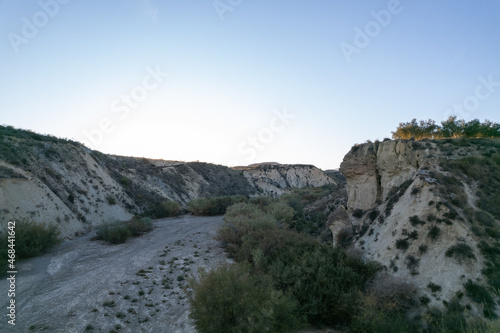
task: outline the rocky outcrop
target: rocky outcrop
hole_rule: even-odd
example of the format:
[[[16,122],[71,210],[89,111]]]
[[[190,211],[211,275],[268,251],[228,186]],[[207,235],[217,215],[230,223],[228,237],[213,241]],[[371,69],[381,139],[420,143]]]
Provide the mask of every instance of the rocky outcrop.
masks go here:
[[[332,233],[333,239],[333,246],[343,246],[344,242],[349,240],[352,236],[352,232],[353,226],[350,220],[346,210],[344,206],[338,206],[332,214],[328,218],[327,225]]]
[[[386,200],[388,195],[391,190],[397,187],[405,181],[411,179],[416,171],[427,162],[429,164],[429,155],[425,150],[415,149],[415,145],[422,145],[418,142],[401,140],[395,141],[389,141],[363,144],[354,146],[351,150],[345,157],[340,167],[340,171],[348,180],[347,189],[349,198],[348,203],[350,209],[368,209],[374,206],[378,202]]]
[[[478,208],[476,193],[477,181],[448,166],[466,156],[476,156],[480,158],[500,153],[499,144],[479,142],[475,144],[445,140],[431,140],[417,141],[393,140],[355,145],[342,161],[340,170],[346,178],[348,198],[346,213],[340,210],[330,217],[329,227],[333,234],[336,245],[344,235],[340,234],[346,228],[352,228],[352,246],[362,251],[365,258],[379,262],[387,272],[418,287],[421,298],[429,300],[429,305],[443,308],[443,304],[466,293],[463,286],[470,280],[485,286],[488,280],[482,273],[485,262],[478,243],[491,241],[488,237],[484,238],[479,231],[472,231],[473,215],[480,213],[488,217],[490,225],[500,226],[500,221],[494,219],[492,215]],[[471,315],[482,315],[481,305],[469,300],[472,305]],[[460,249],[461,254],[457,257],[453,249]],[[465,297],[459,301],[465,304]],[[428,286],[437,286],[434,290]]]
[[[258,192],[265,195],[278,196],[282,195],[287,189],[294,188],[317,187],[330,184],[337,184],[335,180],[323,171],[311,165],[290,165],[269,164],[248,168],[242,168],[244,175]]]

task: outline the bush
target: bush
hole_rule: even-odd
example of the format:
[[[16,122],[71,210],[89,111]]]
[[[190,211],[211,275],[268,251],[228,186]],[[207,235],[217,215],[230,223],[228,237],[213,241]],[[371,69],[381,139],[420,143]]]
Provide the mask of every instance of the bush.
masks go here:
[[[128,178],[124,176],[123,176],[119,179],[119,183],[124,186],[127,187],[131,186],[132,185],[132,181]]]
[[[254,332],[285,332],[299,328],[303,325],[302,316],[297,311],[297,304],[292,298],[275,289],[270,278],[262,274],[252,274],[248,265],[238,265],[233,267],[223,266],[209,272],[200,271],[199,281],[191,279],[188,284],[193,290],[193,294],[190,298],[191,310],[190,317],[194,322],[198,332],[203,333]]]
[[[365,264],[359,259],[347,256],[342,250],[330,248],[331,246],[304,239],[300,242],[290,243],[279,251],[263,265],[263,270],[272,276],[279,289],[290,293],[299,302],[299,312],[305,315],[309,323],[316,325],[344,325],[349,324],[355,311],[359,304],[359,294],[366,282],[372,278],[377,270],[377,265]]]
[[[396,248],[404,251],[408,249],[409,247],[409,243],[407,239],[398,239],[396,242]]]
[[[169,217],[178,216],[181,210],[181,207],[179,203],[174,201],[168,200],[167,200],[157,204],[152,210],[151,215],[155,218],[164,218]]]
[[[421,220],[417,215],[412,215],[414,216],[409,217],[409,220],[412,225],[412,226],[416,226],[420,224],[425,224],[425,221]]]
[[[375,209],[371,211],[370,212],[368,216],[370,220],[371,221],[373,222],[379,215],[380,213],[378,209]]]
[[[471,247],[463,242],[460,242],[450,247],[444,254],[448,257],[453,257],[459,261],[461,263],[463,260],[468,259],[475,259],[475,256]]]
[[[357,208],[359,209],[354,210],[353,214],[352,215],[356,218],[360,218],[364,215],[365,211],[361,209]]]
[[[137,236],[150,231],[153,230],[153,224],[151,218],[147,217],[137,218],[139,217],[135,217],[128,221],[127,223],[132,236]]]
[[[45,252],[52,247],[60,243],[60,232],[57,226],[53,225],[45,225],[26,220],[20,220],[16,222],[15,229],[15,241],[16,259],[25,259],[33,257]],[[0,269],[4,270],[3,268],[7,266],[8,254],[8,236],[6,233],[2,233],[0,240]]]
[[[336,238],[336,245],[342,248],[346,248],[352,243],[353,237],[353,232],[352,227],[344,227],[337,233]]]
[[[187,205],[187,209],[194,215],[208,216],[221,215],[225,214],[227,208],[233,205],[233,204],[243,202],[247,200],[246,196],[237,195],[235,196],[227,196],[211,197],[195,199],[191,200]]]
[[[439,236],[441,232],[440,228],[436,226],[432,226],[429,231],[427,235],[433,241],[435,241]]]
[[[349,332],[358,333],[364,333],[368,332],[373,333],[378,333],[399,332],[403,333],[412,332],[412,323],[406,318],[404,314],[397,313],[393,314],[388,314],[378,307],[376,300],[373,296],[367,295],[363,297],[363,304],[358,312],[354,317],[353,321],[349,328]]]
[[[107,196],[106,199],[109,205],[114,205],[116,204],[116,200],[115,198],[111,196]],[[73,200],[74,202],[74,199]]]
[[[266,212],[273,216],[274,219],[281,225],[289,227],[291,222],[296,214],[294,209],[292,208],[284,202],[278,201],[280,202],[275,202],[267,206],[264,210]]]
[[[475,302],[484,305],[484,315],[488,318],[492,318],[496,317],[494,312],[495,306],[495,302],[488,290],[484,286],[477,284],[470,280],[464,284],[468,296]]]
[[[109,222],[100,225],[97,229],[96,239],[106,241],[112,244],[117,244],[124,243],[132,234],[132,233],[128,226],[126,222]]]
[[[347,256],[342,250],[334,249],[329,245],[321,243],[309,236],[294,231],[281,228],[274,217],[270,214],[271,209],[266,213],[257,206],[247,203],[241,203],[231,206],[227,211],[224,226],[219,230],[218,237],[226,247],[226,251],[235,258],[238,263],[251,264],[257,270],[271,277],[277,289],[290,295],[298,303],[298,312],[306,317],[309,323],[316,325],[332,325],[349,323],[359,303],[359,294],[365,283],[373,277],[378,268],[375,264],[366,264],[360,259]]]
[[[442,290],[442,287],[441,286],[436,284],[432,282],[431,282],[427,285],[427,289],[428,288],[430,289],[432,293],[434,293],[438,292]]]
[[[413,332],[413,324],[407,319],[405,315],[408,310],[417,304],[415,297],[415,288],[411,285],[403,281],[399,281],[388,275],[379,275],[369,286],[368,291],[363,298],[360,309],[355,316],[350,328],[349,332],[357,332],[361,333],[370,332],[378,332],[382,333],[389,332]]]

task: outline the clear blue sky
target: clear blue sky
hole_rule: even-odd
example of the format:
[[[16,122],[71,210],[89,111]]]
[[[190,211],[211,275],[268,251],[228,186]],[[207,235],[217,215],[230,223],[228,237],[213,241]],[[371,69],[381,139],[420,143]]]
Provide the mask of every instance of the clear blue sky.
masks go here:
[[[500,122],[500,0],[377,1],[205,0],[179,1],[129,0],[120,1],[46,0],[36,1],[0,0],[0,123],[77,140],[105,153],[189,161],[197,160],[227,165],[240,165],[263,161],[313,164],[324,169],[337,168],[352,144],[389,137],[398,124],[415,118],[442,121],[452,113],[467,120],[477,118]]]

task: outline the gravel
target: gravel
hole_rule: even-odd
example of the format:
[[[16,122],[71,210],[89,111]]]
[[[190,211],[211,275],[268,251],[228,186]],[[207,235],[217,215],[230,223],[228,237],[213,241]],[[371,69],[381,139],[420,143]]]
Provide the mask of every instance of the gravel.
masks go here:
[[[63,243],[42,256],[22,261],[17,263],[16,290],[16,326],[7,324],[8,282],[5,278],[0,280],[1,306],[5,313],[0,323],[0,332],[159,332],[188,333],[196,331],[189,319],[189,309],[187,281],[201,267],[210,269],[222,263],[230,262],[214,237],[222,222],[222,217],[195,217],[188,215],[154,221],[154,230],[137,238],[131,238],[124,244],[110,245],[102,241],[93,241],[94,232]]]

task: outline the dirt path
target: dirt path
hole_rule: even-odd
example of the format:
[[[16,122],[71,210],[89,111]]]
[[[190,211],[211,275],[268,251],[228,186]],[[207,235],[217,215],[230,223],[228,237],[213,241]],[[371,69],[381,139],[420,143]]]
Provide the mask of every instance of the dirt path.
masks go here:
[[[8,325],[6,317],[8,302],[7,297],[8,285],[6,279],[0,280],[1,306],[2,310],[0,332],[112,332],[154,332],[189,333],[195,331],[188,318],[189,304],[182,289],[186,282],[186,278],[197,271],[198,267],[213,267],[228,260],[214,238],[216,231],[222,222],[222,217],[201,217],[186,216],[156,221],[154,230],[140,237],[129,239],[125,244],[109,245],[101,241],[91,241],[94,232],[64,243],[43,256],[19,262],[16,286],[16,327]]]

